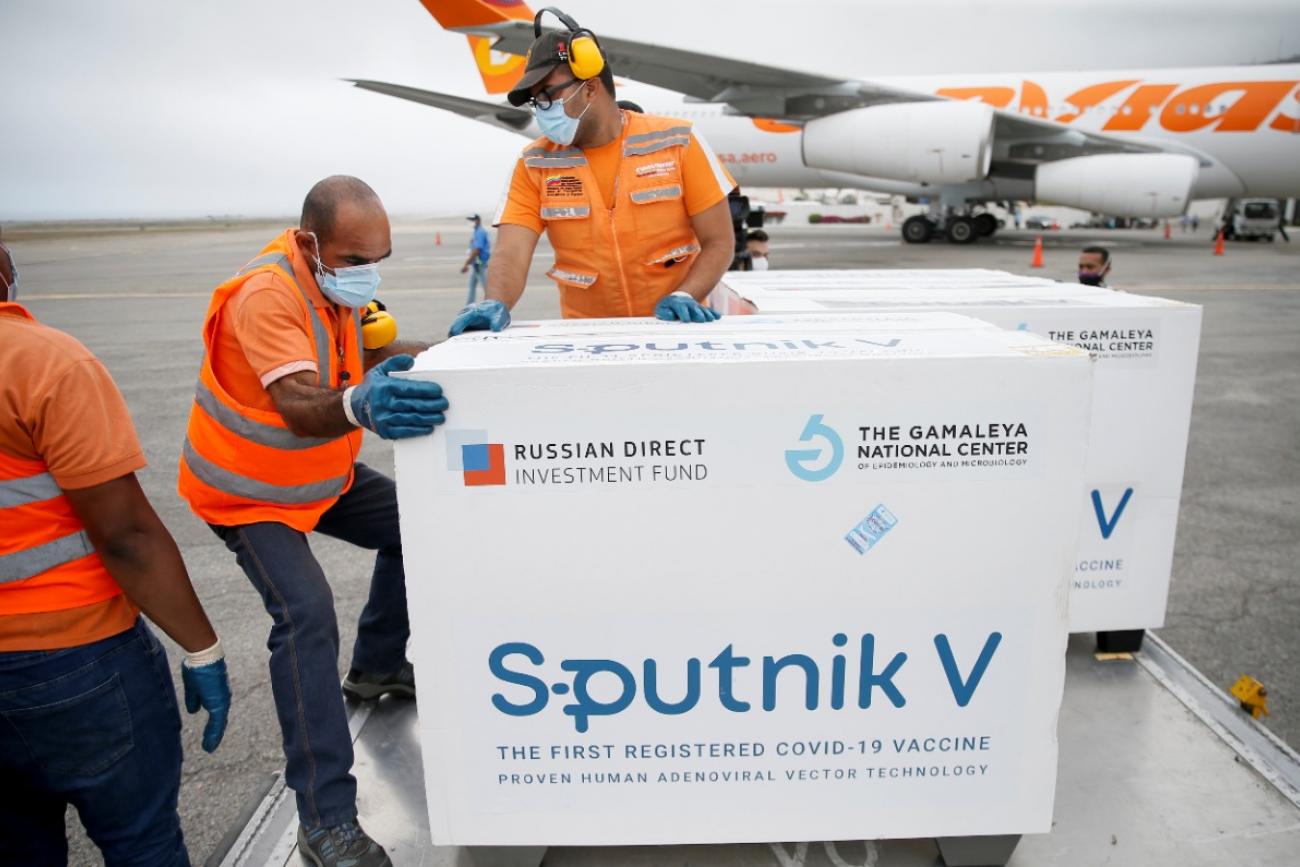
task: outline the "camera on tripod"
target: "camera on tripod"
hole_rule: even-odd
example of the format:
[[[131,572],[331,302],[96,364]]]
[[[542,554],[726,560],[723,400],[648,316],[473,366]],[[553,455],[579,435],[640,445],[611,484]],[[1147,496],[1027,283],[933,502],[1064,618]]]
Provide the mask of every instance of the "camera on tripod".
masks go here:
[[[735,271],[752,271],[752,260],[747,248],[746,238],[749,229],[763,228],[765,212],[763,207],[751,208],[749,198],[741,194],[738,187],[729,192],[728,199],[734,237],[734,253],[733,260],[728,270]]]

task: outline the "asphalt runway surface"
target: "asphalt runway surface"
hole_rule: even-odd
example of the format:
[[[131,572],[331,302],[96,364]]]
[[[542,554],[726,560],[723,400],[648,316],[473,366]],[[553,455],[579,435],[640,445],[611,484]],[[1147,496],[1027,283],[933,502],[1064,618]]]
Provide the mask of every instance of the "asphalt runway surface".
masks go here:
[[[1046,268],[1029,269],[1034,233],[1009,231],[973,246],[907,245],[881,226],[770,227],[773,268],[990,268],[1073,280],[1076,252],[1085,243],[1106,243],[1115,256],[1112,284],[1136,292],[1201,304],[1206,309],[1167,626],[1158,633],[1212,681],[1226,689],[1244,672],[1266,683],[1272,712],[1266,723],[1293,746],[1300,745],[1300,540],[1300,243],[1230,243],[1225,257],[1213,257],[1208,229],[1163,240],[1159,231],[1066,230],[1046,233]],[[200,327],[211,289],[251,257],[285,224],[265,223],[66,227],[6,227],[5,237],[21,270],[21,299],[40,320],[77,336],[107,364],[127,399],[150,463],[140,479],[182,549],[193,580],[225,646],[235,695],[230,728],[214,756],[199,750],[202,714],[185,719],[181,811],[192,860],[202,865],[284,766],[266,666],[269,619],[232,556],[176,495],[176,467],[201,353]],[[464,220],[408,220],[394,224],[394,257],[384,264],[380,296],[397,318],[403,338],[430,339],[442,336],[466,294],[460,268],[469,238]],[[312,537],[313,546],[332,580],[342,637],[342,675],[368,585],[371,557],[333,539]],[[515,319],[558,317],[558,297],[544,274],[551,257],[543,241]],[[360,459],[384,473],[392,473],[392,447],[368,435]],[[70,817],[73,864],[100,864],[99,856]],[[169,644],[174,671],[180,658]]]

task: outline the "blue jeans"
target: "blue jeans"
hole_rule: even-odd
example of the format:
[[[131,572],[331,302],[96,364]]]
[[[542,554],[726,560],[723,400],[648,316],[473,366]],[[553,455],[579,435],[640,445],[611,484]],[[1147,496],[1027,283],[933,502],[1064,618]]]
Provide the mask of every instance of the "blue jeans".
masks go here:
[[[479,285],[486,286],[486,277],[487,263],[477,261],[470,265],[468,285],[468,294],[466,304],[470,304],[474,303],[476,295],[476,291]]]
[[[296,794],[299,819],[308,828],[331,827],[356,817],[356,782],[351,773],[353,750],[338,674],[340,641],[331,587],[304,534],[280,523],[265,522],[229,527],[213,526],[259,593],[272,622],[269,640],[271,686],[282,733],[286,764],[286,781]],[[377,552],[368,598],[360,618],[352,654],[352,667],[371,673],[392,673],[404,664],[409,628],[395,487],[393,481],[358,462],[352,487],[320,518],[316,531]]]
[[[178,706],[165,650],[141,618],[131,629],[106,639],[62,650],[0,653],[0,837],[0,864],[36,867],[67,864],[65,805],[74,804],[90,837],[101,850],[106,866],[190,867],[177,812],[182,754]]]

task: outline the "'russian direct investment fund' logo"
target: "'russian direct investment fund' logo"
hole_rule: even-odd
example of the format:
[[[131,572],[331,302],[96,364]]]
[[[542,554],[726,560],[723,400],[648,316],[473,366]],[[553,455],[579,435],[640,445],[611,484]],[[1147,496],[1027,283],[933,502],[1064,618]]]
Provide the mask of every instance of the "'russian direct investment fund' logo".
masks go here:
[[[505,485],[506,481],[504,444],[488,442],[489,436],[486,430],[456,430],[447,432],[447,470],[461,472],[465,486]]]
[[[464,483],[466,486],[505,485],[505,464],[503,443],[477,443],[461,445]]]
[[[786,465],[792,474],[805,481],[818,482],[828,479],[837,471],[843,461],[844,453],[843,441],[836,431],[823,423],[823,414],[814,414],[809,418],[799,438],[799,442],[808,443],[818,439],[826,441],[830,448],[830,457],[821,466],[815,466],[821,460],[825,449],[821,448],[790,449],[785,452]]]

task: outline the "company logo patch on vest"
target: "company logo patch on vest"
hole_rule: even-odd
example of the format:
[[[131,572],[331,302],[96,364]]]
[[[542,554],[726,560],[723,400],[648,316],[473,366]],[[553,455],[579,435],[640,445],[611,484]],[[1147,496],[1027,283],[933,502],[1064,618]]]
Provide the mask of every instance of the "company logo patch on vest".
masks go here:
[[[582,196],[584,191],[581,179],[572,175],[550,175],[545,179],[544,188],[545,196],[550,197],[565,198]]]

